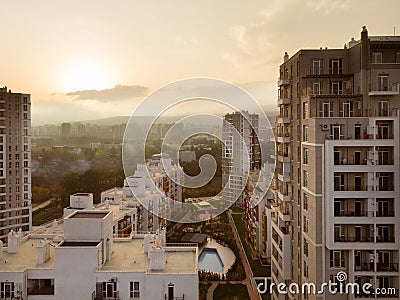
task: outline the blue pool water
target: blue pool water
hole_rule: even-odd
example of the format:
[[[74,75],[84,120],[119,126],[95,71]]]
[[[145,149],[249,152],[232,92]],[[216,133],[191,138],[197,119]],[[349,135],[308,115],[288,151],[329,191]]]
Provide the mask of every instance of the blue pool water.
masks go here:
[[[204,248],[200,255],[199,254],[198,262],[198,266],[200,270],[205,270],[215,272],[223,272],[224,265],[216,249],[210,248]]]

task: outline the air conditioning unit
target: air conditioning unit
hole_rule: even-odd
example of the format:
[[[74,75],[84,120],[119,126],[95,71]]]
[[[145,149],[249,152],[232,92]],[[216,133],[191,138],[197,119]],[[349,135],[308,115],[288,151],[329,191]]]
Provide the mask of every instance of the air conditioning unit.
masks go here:
[[[321,127],[322,131],[329,131],[330,129],[329,125],[327,124],[322,124]]]

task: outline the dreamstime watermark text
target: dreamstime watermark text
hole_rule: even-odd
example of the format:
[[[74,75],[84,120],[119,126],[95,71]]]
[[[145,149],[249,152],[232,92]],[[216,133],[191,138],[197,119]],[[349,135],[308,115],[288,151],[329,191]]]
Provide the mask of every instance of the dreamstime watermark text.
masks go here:
[[[292,283],[288,285],[284,282],[276,284],[265,279],[257,284],[257,289],[260,294],[265,294],[267,293],[272,294],[275,289],[277,293],[282,295],[291,294],[295,295],[296,294],[321,295],[327,293],[334,295],[337,294],[347,294],[371,296],[374,295],[384,295],[393,296],[397,295],[397,291],[395,288],[385,287],[378,287],[374,288],[372,284],[368,282],[362,283],[352,283],[346,282],[348,274],[342,271],[336,274],[336,280],[330,280],[317,286],[315,283],[306,283],[300,284],[296,283]]]

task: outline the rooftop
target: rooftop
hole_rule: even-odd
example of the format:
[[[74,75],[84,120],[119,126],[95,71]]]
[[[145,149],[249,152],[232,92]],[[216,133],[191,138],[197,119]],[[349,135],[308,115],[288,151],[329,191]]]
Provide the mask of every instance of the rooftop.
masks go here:
[[[141,238],[134,238],[132,239],[114,239],[112,256],[110,261],[106,262],[101,271],[132,271],[134,272],[147,271],[149,264],[149,260],[148,255],[144,252],[143,239]],[[154,271],[148,270],[148,272],[161,273],[188,273],[192,274],[197,272],[197,252],[195,247],[165,247],[165,269]]]
[[[77,219],[77,218],[96,219],[101,219],[105,217],[109,212],[110,211],[103,211],[105,212],[99,211],[87,211],[89,212],[82,211],[78,211],[68,216],[67,218],[72,219],[72,218]]]
[[[14,272],[15,271],[22,271],[29,268],[44,269],[50,269],[54,268],[54,247],[50,245],[50,259],[46,262],[40,265],[36,266],[36,251],[37,245],[43,240],[39,239],[27,239],[25,238],[19,246],[19,252],[14,254],[7,253],[7,251],[3,249],[3,253],[0,257],[0,269],[6,271]]]

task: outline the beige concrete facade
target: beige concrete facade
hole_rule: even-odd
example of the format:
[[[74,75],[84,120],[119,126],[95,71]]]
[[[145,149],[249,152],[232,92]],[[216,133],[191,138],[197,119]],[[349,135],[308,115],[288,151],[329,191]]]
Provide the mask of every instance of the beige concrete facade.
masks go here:
[[[30,133],[31,127],[30,94],[14,93],[3,86],[0,90],[0,240],[5,241],[8,234],[12,229],[15,232],[21,230],[24,232],[31,230],[32,223],[31,220],[32,211],[31,204],[31,140]]]
[[[274,283],[315,283],[317,287],[330,280],[335,281],[338,271],[346,272],[349,283],[371,283],[374,288],[393,288],[391,299],[399,299],[400,199],[399,123],[400,117],[400,37],[370,36],[364,27],[359,41],[353,40],[342,49],[301,50],[291,57],[285,54],[284,63],[280,66],[279,93],[278,104],[281,112],[276,121],[277,163],[274,186],[276,193],[272,216],[271,274]],[[367,297],[361,294],[281,295],[275,290],[273,299],[350,299]]]

